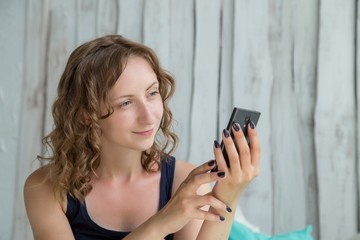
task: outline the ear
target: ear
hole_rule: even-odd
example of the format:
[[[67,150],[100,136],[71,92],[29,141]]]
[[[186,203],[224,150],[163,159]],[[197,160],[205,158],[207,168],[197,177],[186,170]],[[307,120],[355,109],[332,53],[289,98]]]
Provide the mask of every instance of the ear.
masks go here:
[[[87,126],[91,124],[91,119],[88,113],[84,111],[82,111],[82,117],[85,124],[86,126],[87,124]]]

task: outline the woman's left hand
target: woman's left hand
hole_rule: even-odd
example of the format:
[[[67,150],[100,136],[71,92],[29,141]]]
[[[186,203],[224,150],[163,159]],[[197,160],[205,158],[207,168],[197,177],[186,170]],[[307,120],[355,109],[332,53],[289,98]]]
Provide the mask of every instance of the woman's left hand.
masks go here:
[[[246,125],[248,134],[249,144],[247,141],[238,123],[233,124],[231,131],[232,130],[239,151],[238,153],[228,130],[224,130],[222,136],[225,147],[228,155],[230,167],[228,168],[221,150],[217,141],[215,141],[214,148],[214,152],[217,164],[218,170],[225,172],[225,176],[222,180],[217,182],[214,187],[212,192],[214,196],[226,203],[235,208],[241,194],[246,187],[259,173],[260,145],[259,143],[255,126],[251,121]]]

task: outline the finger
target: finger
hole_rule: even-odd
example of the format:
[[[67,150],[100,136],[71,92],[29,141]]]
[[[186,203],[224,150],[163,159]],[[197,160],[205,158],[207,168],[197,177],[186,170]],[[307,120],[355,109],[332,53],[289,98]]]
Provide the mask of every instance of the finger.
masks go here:
[[[245,136],[239,124],[240,123],[234,123],[232,127],[233,132],[234,136],[239,152],[240,164],[242,169],[249,169],[249,168],[251,164],[251,159],[249,146]],[[247,126],[249,125],[248,123]]]
[[[188,179],[189,179],[196,175],[208,172],[209,171],[213,168],[215,164],[215,160],[211,160],[207,162],[206,162],[195,168],[190,172],[187,178]]]
[[[195,175],[188,179],[187,179],[186,183],[188,187],[189,187],[191,191],[196,191],[200,186],[204,184],[208,184],[212,182],[216,181],[224,177],[225,175],[225,173],[221,171],[217,172],[208,172]]]
[[[261,153],[261,149],[255,126],[251,121],[249,125],[248,123],[248,133],[250,145],[251,161],[252,164],[254,168],[258,171],[259,169],[259,162]]]
[[[213,149],[216,161],[217,167],[217,171],[221,171],[226,172],[228,171],[228,169],[224,156],[223,156],[221,147],[218,141],[216,139],[214,142],[214,147]]]
[[[232,211],[226,204],[209,193],[208,194],[201,196],[197,196],[192,199],[192,203],[199,209],[205,206],[207,206],[211,207],[215,209],[221,213],[228,213]]]
[[[217,214],[202,210],[198,210],[197,212],[196,210],[196,214],[194,218],[201,220],[204,220],[216,222],[221,222],[225,221],[225,217],[221,215]]]
[[[229,131],[225,129],[224,128],[222,136],[224,145],[229,159],[230,169],[231,173],[234,174],[238,174],[239,170],[240,172],[240,167],[239,155],[237,151],[236,147],[232,138]]]

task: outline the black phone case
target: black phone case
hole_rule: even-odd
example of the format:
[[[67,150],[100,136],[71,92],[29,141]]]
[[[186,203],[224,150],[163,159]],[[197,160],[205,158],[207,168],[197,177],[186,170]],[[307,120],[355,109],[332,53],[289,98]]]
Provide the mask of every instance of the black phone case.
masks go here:
[[[256,126],[260,117],[261,113],[257,111],[240,108],[235,107],[232,113],[227,126],[226,128],[230,133],[233,140],[237,149],[238,150],[234,136],[232,130],[232,125],[237,122],[240,126],[249,144],[249,141],[247,131],[247,126],[250,121],[252,121],[255,126]],[[223,155],[228,167],[230,167],[229,162],[228,155],[224,145],[222,141],[221,143],[221,147]],[[213,171],[217,171],[217,167],[216,166],[213,170]]]

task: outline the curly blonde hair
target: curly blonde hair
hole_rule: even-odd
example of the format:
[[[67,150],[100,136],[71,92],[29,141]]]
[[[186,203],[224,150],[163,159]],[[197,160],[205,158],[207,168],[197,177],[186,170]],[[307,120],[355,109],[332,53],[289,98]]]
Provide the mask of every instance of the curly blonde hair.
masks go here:
[[[99,124],[99,120],[109,117],[114,111],[109,102],[109,92],[123,71],[130,56],[141,56],[152,66],[159,82],[159,91],[162,98],[164,111],[162,120],[159,128],[162,141],[156,138],[151,148],[143,152],[141,162],[144,169],[149,172],[160,170],[160,159],[165,158],[171,154],[177,145],[177,135],[171,130],[172,114],[168,106],[168,100],[173,95],[175,87],[174,79],[160,66],[159,61],[153,50],[146,46],[129,40],[119,35],[107,35],[82,44],[71,53],[57,88],[57,97],[52,107],[52,113],[54,121],[54,127],[50,134],[43,138],[43,143],[51,148],[53,155],[49,157],[37,156],[40,161],[48,161],[49,170],[49,179],[52,184],[56,198],[61,201],[69,193],[78,200],[83,201],[92,188],[90,184],[90,174],[96,170],[100,162],[100,140],[101,130]],[[104,103],[108,112],[104,115],[100,116],[100,103]],[[84,116],[90,120],[85,122]]]

